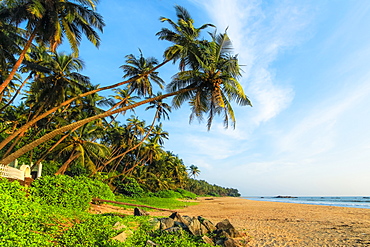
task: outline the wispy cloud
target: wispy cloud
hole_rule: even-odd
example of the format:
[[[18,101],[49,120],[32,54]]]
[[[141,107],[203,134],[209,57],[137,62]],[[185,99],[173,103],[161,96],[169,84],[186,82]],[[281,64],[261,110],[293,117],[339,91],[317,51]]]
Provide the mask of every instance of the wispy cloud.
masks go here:
[[[294,97],[294,89],[287,83],[277,82],[275,72],[271,65],[283,50],[298,44],[303,40],[301,32],[309,23],[309,12],[305,7],[292,4],[288,1],[280,2],[275,6],[266,7],[261,1],[232,1],[220,0],[204,1],[192,0],[206,10],[211,18],[210,23],[214,23],[218,28],[218,32],[222,32],[228,27],[227,31],[233,42],[235,51],[239,56],[240,62],[243,66],[244,74],[241,82],[244,86],[246,93],[252,101],[254,108],[236,107],[237,126],[236,130],[225,130],[220,123],[215,122],[211,132],[213,136],[204,138],[204,133],[200,133],[196,130],[188,135],[184,142],[199,155],[206,156],[210,160],[221,160],[243,152],[249,149],[250,144],[246,145],[246,139],[250,143],[253,137],[253,133],[262,123],[267,122],[275,117],[290,105]],[[178,122],[172,124],[182,124]]]
[[[297,6],[296,2],[284,1],[280,1],[275,5],[267,7],[263,5],[262,1],[225,1],[213,0],[215,1],[196,1],[198,4],[203,5],[221,32],[228,27],[228,34],[232,38],[236,52],[239,56],[241,63],[247,65],[242,69],[246,72],[242,81],[246,88],[246,92],[251,99],[254,106],[253,126],[257,127],[260,123],[268,121],[276,116],[288,106],[294,97],[294,89],[288,85],[280,85],[275,79],[274,70],[270,67],[271,63],[275,61],[279,53],[288,48],[298,44],[307,37],[307,34],[303,35],[302,31],[306,29],[312,19],[310,9],[302,4]],[[246,126],[252,126],[249,122]]]

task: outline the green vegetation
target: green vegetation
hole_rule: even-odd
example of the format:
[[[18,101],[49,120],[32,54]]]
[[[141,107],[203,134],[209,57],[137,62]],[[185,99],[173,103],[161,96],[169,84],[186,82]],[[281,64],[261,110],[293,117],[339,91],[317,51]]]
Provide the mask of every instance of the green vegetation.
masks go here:
[[[2,0],[0,4],[0,139],[0,164],[7,165],[16,160],[22,163],[33,165],[33,171],[42,161],[44,177],[35,180],[29,190],[16,183],[0,182],[0,246],[12,246],[16,242],[21,246],[118,246],[111,238],[119,232],[112,227],[117,222],[129,223],[132,219],[105,215],[91,215],[86,212],[93,197],[111,200],[130,201],[157,207],[171,208],[182,207],[189,204],[176,199],[194,199],[196,195],[211,196],[240,196],[236,189],[225,188],[194,179],[200,174],[199,168],[193,164],[188,168],[179,156],[164,149],[164,141],[169,138],[169,133],[163,129],[162,121],[168,118],[173,108],[179,108],[185,103],[189,103],[191,111],[190,120],[207,118],[207,127],[209,130],[215,117],[223,115],[225,127],[236,122],[231,102],[244,106],[251,105],[238,80],[241,75],[237,57],[231,51],[231,41],[226,33],[209,32],[209,39],[201,39],[204,29],[216,30],[213,24],[205,24],[198,28],[194,26],[194,21],[184,7],[175,6],[177,21],[162,17],[161,21],[172,28],[163,28],[156,34],[160,40],[168,41],[170,45],[164,52],[164,61],[151,57],[146,58],[141,50],[138,56],[131,54],[126,56],[122,68],[124,81],[103,87],[93,84],[88,76],[81,74],[85,63],[77,56],[82,34],[97,47],[100,43],[98,32],[102,31],[104,24],[103,17],[96,12],[97,0],[82,1],[42,0]],[[151,232],[141,223],[139,228],[125,244],[119,246],[144,246],[146,240],[152,239],[164,246],[178,246],[177,236]],[[179,69],[167,84],[156,71],[171,62],[178,63]],[[134,108],[146,104],[146,110],[153,112],[153,119],[148,123],[135,115]],[[196,239],[179,232],[181,236],[181,246],[205,246]],[[58,52],[58,48],[65,39],[70,43],[71,54]],[[103,97],[99,92],[112,89],[110,97]],[[172,106],[163,101],[172,97]],[[127,119],[121,122],[116,119],[120,115]],[[14,100],[21,95],[23,100]]]
[[[173,235],[153,231],[148,221],[148,217],[118,216],[111,214],[92,215],[86,212],[87,208],[83,200],[88,204],[93,196],[102,196],[96,193],[102,186],[97,183],[93,183],[88,179],[72,178],[60,175],[46,178],[36,186],[28,189],[19,185],[17,181],[9,182],[5,179],[0,179],[0,246],[101,246],[145,246],[147,239],[165,246],[207,246],[198,239],[182,232]],[[171,202],[167,199],[152,197],[149,199],[141,198],[136,201],[157,206],[173,208],[183,206],[186,204],[178,201],[175,205],[175,199],[171,197]],[[124,243],[111,239],[123,231],[130,229],[136,229]],[[114,227],[118,223],[127,227],[119,230]]]

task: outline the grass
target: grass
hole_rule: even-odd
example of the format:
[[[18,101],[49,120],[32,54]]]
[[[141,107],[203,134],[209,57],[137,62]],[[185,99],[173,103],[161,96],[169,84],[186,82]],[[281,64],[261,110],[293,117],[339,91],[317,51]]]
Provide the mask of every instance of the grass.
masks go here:
[[[180,201],[179,199],[173,198],[163,198],[153,197],[133,198],[129,198],[120,196],[116,196],[116,201],[122,202],[149,206],[158,208],[169,209],[174,209],[183,208],[191,205],[195,205],[199,203],[196,202],[190,202]],[[133,208],[132,206],[120,205],[118,205],[127,208]]]

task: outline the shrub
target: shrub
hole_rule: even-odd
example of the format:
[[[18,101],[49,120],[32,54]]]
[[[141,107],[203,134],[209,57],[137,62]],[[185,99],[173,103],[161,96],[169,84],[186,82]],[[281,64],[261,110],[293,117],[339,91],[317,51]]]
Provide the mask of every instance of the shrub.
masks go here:
[[[98,215],[89,215],[81,219],[79,223],[74,225],[64,232],[58,239],[58,241],[61,246],[72,247],[79,246],[83,247],[88,246],[94,247],[95,246],[113,246],[114,240],[110,239],[118,234],[117,230],[113,229],[113,225],[121,219],[117,216],[113,217]]]
[[[140,197],[146,194],[144,190],[137,181],[133,178],[125,178],[122,182],[120,179],[122,178],[117,178],[114,182],[114,186],[116,186],[116,192],[125,196],[134,197]]]
[[[165,190],[163,191],[159,191],[153,194],[157,197],[164,198],[182,198],[182,195],[178,192],[176,192],[172,190]]]
[[[110,190],[109,186],[101,181],[93,179],[84,176],[80,176],[78,177],[73,177],[76,181],[85,185],[89,191],[90,195],[94,198],[98,198],[108,200],[114,200],[115,196],[111,190]]]
[[[177,191],[176,192],[180,193],[182,197],[182,198],[195,199],[197,198],[197,195],[189,191],[179,188],[175,190]]]
[[[89,203],[92,198],[88,189],[84,184],[79,182],[68,176],[62,175],[55,176],[44,176],[37,180],[32,183],[32,193],[33,199],[38,201],[42,204],[46,205],[59,206],[68,208],[72,208],[78,210],[85,210],[89,207]]]
[[[94,197],[111,200],[114,199],[114,195],[110,190],[108,186],[100,181],[96,181],[85,177],[79,177],[73,178],[63,175],[58,175],[56,176],[44,176],[32,183],[32,193],[33,199],[38,201],[43,204],[47,205],[62,206],[60,207],[72,208],[78,210],[85,210],[89,207],[89,203]]]
[[[20,185],[17,181],[11,182],[1,178],[0,181],[0,246],[51,246],[51,237],[43,233],[36,233],[34,229],[39,229],[44,221],[40,212],[41,208],[26,197],[26,188]]]

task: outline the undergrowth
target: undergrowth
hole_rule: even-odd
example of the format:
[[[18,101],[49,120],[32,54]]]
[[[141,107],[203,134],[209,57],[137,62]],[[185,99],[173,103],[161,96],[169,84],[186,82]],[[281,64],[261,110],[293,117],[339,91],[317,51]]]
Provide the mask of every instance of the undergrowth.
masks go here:
[[[4,179],[0,179],[0,246],[14,247],[21,246],[42,247],[46,246],[81,247],[85,246],[118,247],[147,246],[147,240],[151,241],[163,247],[189,246],[210,246],[205,244],[197,237],[191,236],[182,231],[174,234],[170,234],[157,231],[153,231],[147,217],[121,216],[114,214],[106,214],[94,215],[87,212],[88,205],[92,198],[96,197],[113,200],[114,196],[107,186],[101,182],[79,177],[73,178],[66,176],[47,176],[35,181],[32,188],[25,188],[17,182],[9,182]],[[192,204],[179,201],[174,198],[164,198],[149,197],[133,199],[135,203],[164,208],[177,208]],[[112,239],[123,231],[130,231],[131,228],[132,232],[124,243]],[[118,223],[126,227],[120,229],[115,227]],[[118,197],[119,201],[131,200]]]

